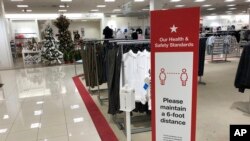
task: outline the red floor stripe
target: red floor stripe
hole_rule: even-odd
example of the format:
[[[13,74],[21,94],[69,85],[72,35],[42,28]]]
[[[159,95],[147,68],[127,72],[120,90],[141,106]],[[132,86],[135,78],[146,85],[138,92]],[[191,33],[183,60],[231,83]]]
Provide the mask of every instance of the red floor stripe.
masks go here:
[[[118,140],[113,131],[109,125],[105,118],[95,103],[92,98],[89,94],[89,93],[84,86],[80,80],[79,77],[73,77],[73,80],[84,102],[88,111],[89,112],[95,126],[97,130],[102,141],[118,141]]]

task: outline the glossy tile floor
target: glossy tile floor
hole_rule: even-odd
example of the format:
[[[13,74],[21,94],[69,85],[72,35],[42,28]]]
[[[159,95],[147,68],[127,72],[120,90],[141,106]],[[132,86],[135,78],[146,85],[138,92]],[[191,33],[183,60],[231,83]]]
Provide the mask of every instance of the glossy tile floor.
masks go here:
[[[33,68],[16,70],[0,71],[0,82],[5,83],[4,87],[0,89],[0,141],[100,141],[100,138],[96,130],[84,104],[72,80],[72,76],[75,76],[74,66],[60,66],[41,68]],[[250,124],[250,90],[247,90],[244,94],[238,93],[237,89],[233,86],[236,70],[238,66],[238,59],[231,59],[231,63],[207,63],[205,66],[205,74],[203,78],[207,85],[199,85],[198,90],[197,132],[197,141],[229,141],[229,128],[230,124]],[[117,136],[120,141],[126,141],[126,138],[121,130],[115,125],[107,111],[108,103],[106,102],[102,106],[98,101],[96,95],[92,96]],[[145,133],[133,134],[132,141],[151,141],[151,132],[143,132]],[[81,66],[78,66],[78,75],[82,72]]]
[[[55,66],[57,67],[33,68],[14,70],[0,71],[0,82],[4,83],[4,87],[0,89],[0,141],[82,141],[83,139],[87,141],[100,141],[100,138],[96,130],[88,112],[72,80],[72,76],[75,76],[74,66]],[[79,72],[82,71],[81,66],[78,66]]]

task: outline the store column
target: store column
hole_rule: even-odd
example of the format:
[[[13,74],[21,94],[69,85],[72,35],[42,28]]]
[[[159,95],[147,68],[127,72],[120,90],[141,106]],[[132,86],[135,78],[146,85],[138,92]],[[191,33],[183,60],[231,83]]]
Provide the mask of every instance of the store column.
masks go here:
[[[13,67],[13,60],[11,54],[11,50],[9,42],[10,41],[8,36],[7,23],[7,19],[5,17],[5,13],[3,0],[0,0],[0,70],[3,69],[8,69]]]

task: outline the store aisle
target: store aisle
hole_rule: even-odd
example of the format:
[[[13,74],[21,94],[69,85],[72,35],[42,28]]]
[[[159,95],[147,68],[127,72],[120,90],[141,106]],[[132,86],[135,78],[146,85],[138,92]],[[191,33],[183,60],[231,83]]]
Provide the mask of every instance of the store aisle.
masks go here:
[[[41,68],[35,68],[15,70],[0,71],[0,82],[4,83],[4,87],[0,89],[0,141],[79,141],[81,140],[100,141],[100,138],[83,102],[72,80],[72,76],[75,76],[74,66],[61,66]],[[82,72],[81,66],[78,66],[79,68],[78,72]]]

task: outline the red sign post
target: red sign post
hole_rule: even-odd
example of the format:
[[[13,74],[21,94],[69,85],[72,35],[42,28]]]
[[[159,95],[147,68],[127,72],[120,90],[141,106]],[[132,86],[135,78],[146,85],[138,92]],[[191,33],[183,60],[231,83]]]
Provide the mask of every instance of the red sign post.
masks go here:
[[[197,93],[198,62],[199,36],[200,8],[187,8],[183,9],[152,11],[151,14],[151,45],[152,49],[151,53],[152,85],[152,135],[153,141],[195,141],[196,123]]]

